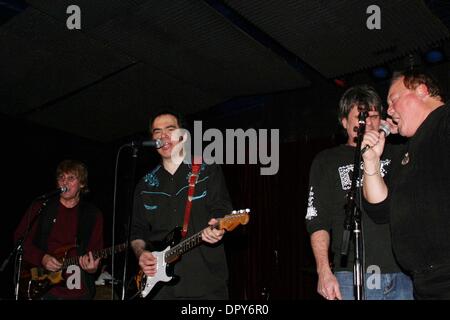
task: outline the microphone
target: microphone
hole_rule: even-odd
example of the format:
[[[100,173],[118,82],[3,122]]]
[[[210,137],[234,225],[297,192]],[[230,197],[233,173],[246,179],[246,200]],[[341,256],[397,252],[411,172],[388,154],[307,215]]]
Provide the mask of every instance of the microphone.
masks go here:
[[[50,198],[54,196],[56,196],[62,193],[64,193],[68,191],[68,188],[64,186],[57,189],[42,195],[36,198],[38,200],[44,200]]]
[[[156,140],[140,141],[132,141],[131,143],[125,144],[125,146],[136,147],[154,147],[158,149],[164,146],[166,144],[160,139],[154,139]]]
[[[386,137],[391,133],[389,125],[387,123],[384,123],[380,124],[378,132],[380,133],[384,133],[386,139]],[[361,155],[363,155],[367,150],[371,148],[369,145],[366,145],[361,151]]]

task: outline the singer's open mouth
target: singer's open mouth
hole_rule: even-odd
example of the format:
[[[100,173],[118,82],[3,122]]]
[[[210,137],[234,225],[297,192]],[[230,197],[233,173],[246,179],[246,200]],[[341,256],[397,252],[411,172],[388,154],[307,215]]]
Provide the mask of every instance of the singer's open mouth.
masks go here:
[[[394,119],[392,116],[388,115],[387,114],[387,118],[391,119],[394,124],[397,125],[398,125],[398,121],[399,119],[398,118]]]

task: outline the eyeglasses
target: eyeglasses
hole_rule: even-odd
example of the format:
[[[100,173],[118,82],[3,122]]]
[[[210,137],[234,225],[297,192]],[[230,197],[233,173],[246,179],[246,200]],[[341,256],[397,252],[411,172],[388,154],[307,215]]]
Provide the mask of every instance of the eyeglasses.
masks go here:
[[[61,182],[62,181],[66,181],[70,183],[71,183],[77,180],[78,178],[76,176],[72,175],[61,175],[57,177],[57,181]]]
[[[370,115],[367,115],[369,116],[365,119],[370,119],[372,121],[378,120],[380,117],[380,115],[378,114],[374,114]]]

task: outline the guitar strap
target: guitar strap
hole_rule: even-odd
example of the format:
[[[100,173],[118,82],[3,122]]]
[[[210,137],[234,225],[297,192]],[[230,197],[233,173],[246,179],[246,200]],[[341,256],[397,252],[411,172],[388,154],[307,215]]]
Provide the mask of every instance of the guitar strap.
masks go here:
[[[187,234],[192,204],[192,200],[194,195],[196,182],[197,182],[201,166],[201,158],[200,160],[194,159],[194,161],[192,165],[192,170],[190,174],[189,181],[189,185],[188,194],[185,207],[184,221],[183,225],[182,232],[181,231],[182,238],[185,238]]]

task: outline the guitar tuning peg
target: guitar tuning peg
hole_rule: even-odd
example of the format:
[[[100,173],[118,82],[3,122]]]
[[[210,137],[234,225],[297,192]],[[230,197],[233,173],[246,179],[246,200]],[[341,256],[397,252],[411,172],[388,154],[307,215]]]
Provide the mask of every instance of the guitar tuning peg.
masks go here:
[[[238,211],[234,210],[230,213],[233,214],[237,214],[237,212]]]
[[[244,213],[244,210],[242,209],[240,210],[239,211],[240,214]]]
[[[251,210],[248,208],[246,209],[245,210],[246,213],[250,213]]]

